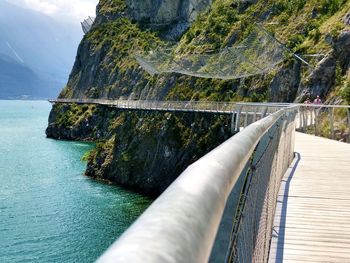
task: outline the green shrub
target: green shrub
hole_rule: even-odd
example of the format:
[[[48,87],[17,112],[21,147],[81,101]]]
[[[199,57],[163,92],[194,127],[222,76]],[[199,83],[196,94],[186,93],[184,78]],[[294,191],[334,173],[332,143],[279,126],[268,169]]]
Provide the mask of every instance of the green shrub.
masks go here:
[[[342,93],[342,96],[347,103],[350,104],[350,80],[345,87]]]
[[[81,161],[84,162],[88,162],[91,157],[94,153],[94,149],[92,149],[88,151],[84,153],[85,154],[81,157]]]
[[[339,11],[342,6],[345,2],[347,0],[321,0],[321,4],[320,11],[323,15],[329,15],[329,16],[333,15],[338,11]]]
[[[305,5],[306,4],[306,0],[278,0],[280,1],[275,1],[275,3],[273,3],[272,10],[272,11],[274,15],[278,15],[283,13],[287,13],[291,14],[302,9]]]
[[[291,49],[295,51],[297,50],[299,45],[303,43],[305,40],[305,36],[301,34],[293,34],[295,35],[291,35],[291,36],[288,40],[287,46]]]
[[[312,40],[314,40],[315,43],[319,42],[322,36],[322,34],[318,28],[316,29],[314,29],[309,32],[309,36],[310,36]]]

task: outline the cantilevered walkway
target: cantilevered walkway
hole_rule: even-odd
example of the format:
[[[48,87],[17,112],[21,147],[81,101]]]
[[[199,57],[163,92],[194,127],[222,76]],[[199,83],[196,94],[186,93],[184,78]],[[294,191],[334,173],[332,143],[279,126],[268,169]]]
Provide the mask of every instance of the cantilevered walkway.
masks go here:
[[[231,129],[237,134],[187,168],[151,206],[101,257],[97,262],[209,262],[236,262],[240,263],[253,262],[350,262],[350,144],[343,143],[294,131],[297,130],[317,134],[321,134],[321,124],[329,121],[328,137],[335,139],[339,134],[339,127],[350,127],[350,106],[321,105],[271,104],[260,104],[208,102],[134,101],[130,100],[59,99],[49,101],[54,104],[61,103],[95,104],[127,110],[197,112],[232,115]],[[349,141],[345,131],[342,136]],[[323,136],[328,129],[322,129]],[[296,156],[293,162],[294,151]]]
[[[295,162],[291,165],[291,169],[284,179],[280,190],[274,226],[270,257],[270,262],[350,262],[350,144],[343,143],[300,133],[296,133],[296,146],[295,150],[297,154]]]
[[[99,105],[117,108],[118,109],[136,110],[155,111],[178,112],[197,112],[204,113],[227,114],[231,114],[237,111],[237,106],[246,108],[247,110],[250,105],[252,115],[253,114],[258,114],[264,113],[264,118],[266,114],[275,112],[283,107],[289,106],[291,104],[283,103],[255,103],[251,104],[247,103],[222,102],[208,101],[170,101],[148,100],[124,100],[120,99],[116,100],[104,99],[72,99],[55,99],[49,100],[50,103],[55,104],[88,104]]]
[[[226,102],[198,101],[169,101],[147,100],[125,100],[117,99],[119,100],[99,99],[57,99],[55,100],[49,100],[49,102],[54,103],[71,104],[69,103],[84,104],[90,104],[107,106],[116,108],[120,109],[137,110],[144,110],[176,112],[196,112],[209,113],[230,114],[234,111],[236,103]]]

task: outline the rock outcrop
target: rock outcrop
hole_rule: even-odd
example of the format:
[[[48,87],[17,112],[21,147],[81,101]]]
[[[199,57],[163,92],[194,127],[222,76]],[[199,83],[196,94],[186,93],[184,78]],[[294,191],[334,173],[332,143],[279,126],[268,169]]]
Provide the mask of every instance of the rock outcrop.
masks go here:
[[[281,68],[272,81],[270,85],[271,95],[271,100],[273,101],[290,102],[294,102],[300,83],[301,79],[301,66],[302,66],[300,61],[294,61],[291,64]]]
[[[307,97],[313,97],[319,96],[323,98],[326,97],[334,83],[335,79],[336,63],[336,59],[332,53],[323,59],[316,67],[312,72],[309,77],[306,84],[301,83],[299,89],[299,93],[302,97],[302,99],[299,99],[300,102]]]
[[[106,14],[98,17],[97,23],[115,20],[120,17],[124,17],[130,19],[131,21],[138,22],[144,28],[148,28],[162,32],[160,37],[170,40],[175,40],[183,34],[188,29],[199,13],[204,11],[212,4],[212,0],[145,0],[141,1],[137,0],[126,0],[123,4],[125,7],[122,12],[109,12]],[[102,7],[100,3],[98,10]]]
[[[337,38],[332,41],[333,45],[333,50],[322,59],[311,73],[306,80],[305,83],[300,83],[297,101],[302,102],[307,97],[313,97],[319,96],[323,98],[326,98],[336,83],[337,66],[338,68],[338,74],[346,78],[346,74],[350,67],[350,31],[342,31]]]
[[[347,71],[350,67],[350,30],[346,30],[346,31],[341,32],[339,36],[337,38],[334,44],[334,50],[337,57],[340,63],[340,65],[343,71]]]
[[[112,137],[90,157],[86,174],[94,178],[107,180],[130,189],[152,196],[157,196],[169,186],[185,168],[231,136],[230,129],[231,117],[210,114],[192,113],[167,113],[118,111]]]
[[[322,5],[328,4],[313,0],[306,5],[303,0],[297,5],[292,5],[287,1],[260,0],[244,1],[176,0],[100,0],[97,10],[97,17],[91,30],[84,38],[80,46],[67,86],[59,96],[63,98],[85,98],[170,100],[267,101],[283,102],[302,101],[308,96],[320,95],[330,99],[336,96],[335,101],[341,101],[340,95],[334,95],[344,82],[349,63],[349,34],[343,21],[343,17],[335,14],[347,9],[350,4],[338,5],[329,10]],[[54,138],[98,141],[96,150],[90,154],[86,174],[94,178],[105,180],[154,196],[160,193],[190,164],[231,136],[229,131],[230,117],[217,116],[202,114],[175,114],[147,112],[139,113],[100,107],[69,105],[65,106],[55,105],[50,115],[47,136]],[[310,60],[312,67],[307,67],[287,53],[286,61],[267,74],[236,80],[203,79],[176,74],[166,74],[158,76],[150,76],[139,66],[134,58],[135,53],[153,49],[170,39],[178,41],[177,52],[185,56],[191,52],[202,53],[209,52],[238,42],[249,34],[253,22],[262,22],[268,27],[276,22],[280,24],[275,29],[275,35],[291,49],[299,53],[327,53],[322,61]],[[332,23],[332,19],[343,26],[331,32],[325,31],[329,26],[321,27],[322,23]],[[330,36],[332,41],[325,41],[326,36]]]

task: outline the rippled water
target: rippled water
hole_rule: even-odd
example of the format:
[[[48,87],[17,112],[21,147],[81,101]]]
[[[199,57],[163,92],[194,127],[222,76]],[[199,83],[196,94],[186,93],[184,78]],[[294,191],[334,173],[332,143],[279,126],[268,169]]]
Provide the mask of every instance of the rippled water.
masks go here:
[[[47,119],[51,106],[48,102],[14,101],[0,101],[0,262],[93,262],[137,217],[151,203],[148,199],[113,186],[108,185],[94,181],[82,175],[86,164],[80,160],[83,154],[94,146],[90,144],[73,142],[57,141],[45,138],[44,132],[47,124]]]

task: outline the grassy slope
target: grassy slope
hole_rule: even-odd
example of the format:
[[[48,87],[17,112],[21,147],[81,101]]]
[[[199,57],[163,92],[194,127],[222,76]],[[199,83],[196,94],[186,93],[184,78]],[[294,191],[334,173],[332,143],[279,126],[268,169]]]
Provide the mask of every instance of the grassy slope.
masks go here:
[[[213,50],[227,46],[229,44],[232,35],[236,35],[236,39],[243,39],[249,32],[254,22],[260,23],[271,32],[275,35],[275,37],[284,43],[292,50],[300,54],[326,54],[333,48],[326,42],[326,35],[337,37],[342,30],[350,28],[343,23],[342,19],[350,10],[350,1],[346,0],[280,0],[258,1],[258,3],[245,9],[239,3],[235,4],[233,0],[216,0],[211,10],[206,13],[201,15],[180,41],[180,46],[178,49],[184,53],[199,52],[204,52],[208,50]],[[267,90],[269,83],[269,79],[255,77],[251,86],[260,86],[257,91],[259,96],[253,92],[249,94],[249,98],[242,98],[239,96],[233,96],[233,100],[268,100]],[[199,95],[194,92],[192,96],[196,99],[212,99],[212,94],[208,96],[208,92]],[[346,85],[346,79],[343,75],[341,81],[338,78],[336,90],[344,89]],[[222,82],[214,81],[210,88],[215,90]],[[182,91],[182,87],[177,90],[173,90],[173,93],[178,93]],[[305,69],[304,76],[305,80],[309,72]],[[272,71],[270,79],[275,74]],[[338,95],[332,92],[331,96]],[[311,61],[313,64],[317,61]]]

